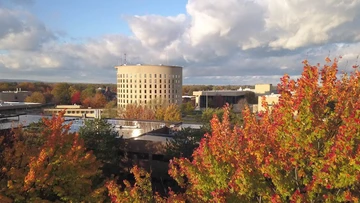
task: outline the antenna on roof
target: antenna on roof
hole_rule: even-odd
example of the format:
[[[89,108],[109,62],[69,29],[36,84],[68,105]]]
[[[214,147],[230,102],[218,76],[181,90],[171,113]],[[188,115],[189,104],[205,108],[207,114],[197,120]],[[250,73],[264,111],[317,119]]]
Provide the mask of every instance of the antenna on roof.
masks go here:
[[[126,64],[127,63],[126,58],[126,53],[124,53],[124,64]]]
[[[120,59],[118,62],[119,65],[122,65],[122,60],[123,60],[121,56]]]

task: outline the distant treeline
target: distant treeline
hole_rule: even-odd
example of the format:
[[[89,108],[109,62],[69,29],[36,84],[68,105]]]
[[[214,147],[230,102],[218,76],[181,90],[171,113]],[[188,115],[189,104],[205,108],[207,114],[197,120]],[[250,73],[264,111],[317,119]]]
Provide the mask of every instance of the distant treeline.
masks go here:
[[[113,100],[116,98],[116,84],[97,84],[75,83],[55,83],[33,82],[0,82],[0,91],[14,91],[18,90],[25,91],[30,91],[32,92],[31,96],[27,97],[25,101],[30,102],[44,103],[63,104],[78,104],[87,107],[101,108],[107,105],[116,106],[116,101]]]

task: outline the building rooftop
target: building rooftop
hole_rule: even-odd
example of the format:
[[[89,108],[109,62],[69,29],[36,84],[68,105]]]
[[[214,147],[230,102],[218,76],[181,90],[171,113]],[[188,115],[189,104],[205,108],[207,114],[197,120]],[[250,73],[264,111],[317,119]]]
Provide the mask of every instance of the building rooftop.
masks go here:
[[[211,90],[207,91],[194,91],[193,94],[195,96],[214,96],[218,95],[225,96],[239,96],[244,95],[248,92],[250,92],[251,91],[246,91],[230,90]]]
[[[165,127],[165,123],[157,121],[139,121],[129,120],[111,119],[106,120],[113,126],[115,131],[118,132],[119,138],[122,137],[123,139],[144,140],[158,142],[166,142],[166,140],[171,139],[172,135],[168,133],[154,132],[154,130],[160,129]],[[15,128],[21,125],[24,127],[28,126],[32,123],[40,121],[43,117],[50,118],[52,116],[32,115],[18,115],[20,116],[8,117],[5,119],[0,119],[0,130]],[[72,123],[69,132],[78,132],[81,127],[85,125],[85,119],[69,117],[65,117],[65,123]],[[184,128],[187,127],[191,127],[195,129],[199,129],[202,125],[190,124],[178,124]],[[87,120],[92,120],[92,118],[87,118]]]
[[[0,100],[0,114],[3,111],[13,111],[17,109],[37,108],[42,106],[43,105],[39,103],[21,102],[4,102]]]
[[[121,64],[123,65],[118,65],[113,68],[117,68],[115,69],[126,66],[151,66],[162,67],[160,66],[166,67],[181,68],[182,68],[182,66],[174,65],[157,64],[156,64]]]

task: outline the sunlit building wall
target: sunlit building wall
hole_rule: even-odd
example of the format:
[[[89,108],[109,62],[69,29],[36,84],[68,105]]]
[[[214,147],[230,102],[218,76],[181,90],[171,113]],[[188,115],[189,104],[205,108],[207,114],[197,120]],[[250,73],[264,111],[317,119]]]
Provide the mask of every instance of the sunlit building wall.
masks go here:
[[[126,65],[116,66],[117,72],[117,99],[118,107],[122,108],[129,104],[133,104],[146,105],[160,103],[166,103],[170,104],[172,103],[180,105],[182,100],[182,67],[178,66],[152,65],[142,65]]]

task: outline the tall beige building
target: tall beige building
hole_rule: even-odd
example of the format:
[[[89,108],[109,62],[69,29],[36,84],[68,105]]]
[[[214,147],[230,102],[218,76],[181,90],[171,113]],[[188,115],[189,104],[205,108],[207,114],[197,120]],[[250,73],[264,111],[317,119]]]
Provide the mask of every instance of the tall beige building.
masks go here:
[[[179,105],[181,104],[182,90],[182,67],[178,66],[154,65],[143,65],[139,64],[137,65],[128,65],[114,66],[117,70],[117,99],[118,107],[124,107],[128,104],[138,104],[143,105],[161,103],[174,103]]]

